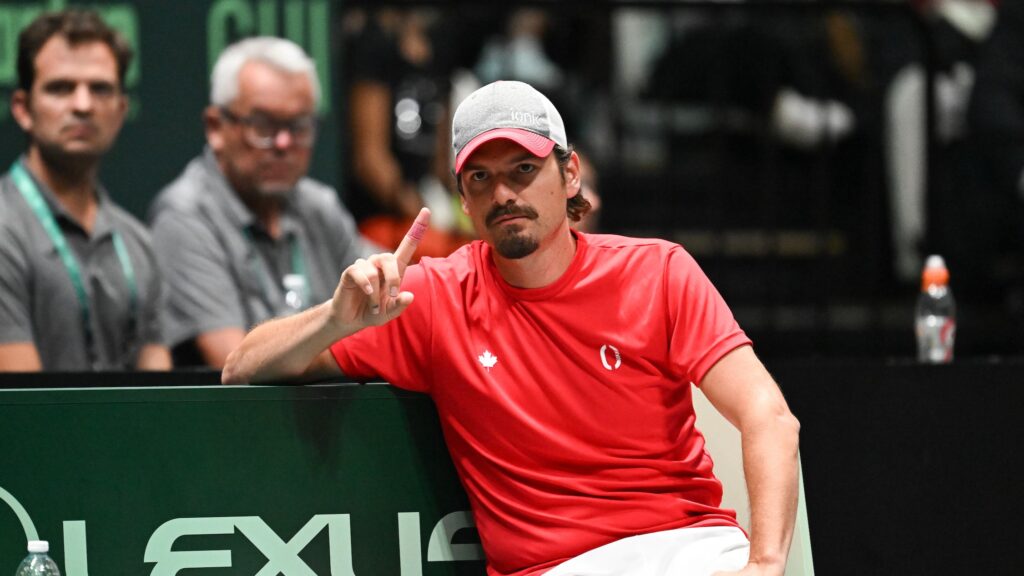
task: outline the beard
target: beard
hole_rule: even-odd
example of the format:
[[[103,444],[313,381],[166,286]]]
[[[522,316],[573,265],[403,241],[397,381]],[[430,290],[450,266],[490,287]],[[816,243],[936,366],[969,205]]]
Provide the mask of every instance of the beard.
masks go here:
[[[305,167],[299,160],[284,158],[277,150],[265,151],[228,147],[217,158],[221,170],[235,192],[241,196],[260,202],[278,202],[288,198],[303,176]]]
[[[290,195],[297,182],[290,184],[283,182],[261,182],[256,185],[255,190],[259,197],[265,199],[285,199]]]
[[[503,257],[507,259],[519,259],[528,256],[537,250],[539,246],[539,241],[535,238],[521,231],[510,231],[503,236],[495,240],[495,250]]]
[[[81,177],[96,168],[109,146],[98,150],[78,151],[70,151],[60,145],[47,142],[33,141],[32,143],[36,148],[43,162],[54,170],[75,178]]]
[[[499,229],[495,234],[494,249],[503,257],[509,259],[519,259],[529,255],[536,251],[539,246],[539,240],[517,226],[510,228]],[[489,226],[497,219],[504,216],[521,216],[533,220],[537,219],[538,213],[530,206],[520,206],[511,203],[493,208],[485,219]]]

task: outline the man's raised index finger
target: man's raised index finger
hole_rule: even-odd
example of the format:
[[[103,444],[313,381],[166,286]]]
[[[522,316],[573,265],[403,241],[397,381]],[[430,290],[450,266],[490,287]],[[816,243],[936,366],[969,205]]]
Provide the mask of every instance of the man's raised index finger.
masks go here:
[[[430,214],[429,209],[424,207],[420,211],[411,227],[394,253],[397,260],[403,268],[409,264],[429,226]]]

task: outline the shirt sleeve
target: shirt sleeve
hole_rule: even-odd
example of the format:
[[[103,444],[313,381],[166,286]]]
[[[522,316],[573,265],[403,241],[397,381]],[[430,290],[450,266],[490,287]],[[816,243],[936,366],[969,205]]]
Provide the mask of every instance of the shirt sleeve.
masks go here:
[[[226,328],[247,328],[239,289],[231,276],[231,266],[214,233],[199,218],[173,211],[165,211],[155,219],[152,232],[157,261],[167,287],[166,305],[161,318],[168,343],[176,345],[206,332]]]
[[[699,385],[707,371],[726,354],[739,346],[750,344],[750,340],[739,326],[724,300],[693,258],[680,247],[675,247],[669,252],[666,270],[666,292],[670,321],[670,357],[674,367],[690,381]]]
[[[382,326],[365,329],[333,344],[330,349],[342,372],[347,376],[358,379],[380,378],[398,387],[419,392],[430,392],[433,374],[430,368],[432,329],[432,304],[431,287],[421,266],[417,265],[408,268],[402,282],[402,290],[413,292],[415,300],[397,319]]]
[[[33,342],[33,337],[30,313],[30,298],[28,261],[21,242],[9,227],[0,222],[0,343]]]

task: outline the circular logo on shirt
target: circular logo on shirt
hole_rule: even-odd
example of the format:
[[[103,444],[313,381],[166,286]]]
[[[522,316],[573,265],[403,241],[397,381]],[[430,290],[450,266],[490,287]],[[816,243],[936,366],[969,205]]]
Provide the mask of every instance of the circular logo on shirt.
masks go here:
[[[621,365],[621,355],[618,349],[612,345],[603,345],[600,350],[601,361],[604,368],[610,371],[619,369]]]

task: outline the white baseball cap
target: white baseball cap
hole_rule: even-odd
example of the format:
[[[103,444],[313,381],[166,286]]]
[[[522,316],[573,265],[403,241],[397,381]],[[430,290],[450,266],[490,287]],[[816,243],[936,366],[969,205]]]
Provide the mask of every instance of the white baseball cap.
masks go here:
[[[465,162],[476,149],[487,142],[497,139],[506,139],[515,142],[537,157],[545,157],[550,154],[556,144],[568,150],[565,127],[560,114],[547,97],[528,84],[517,81],[496,81],[475,91],[459,104],[452,121],[452,143],[455,160],[454,173],[460,173]]]

